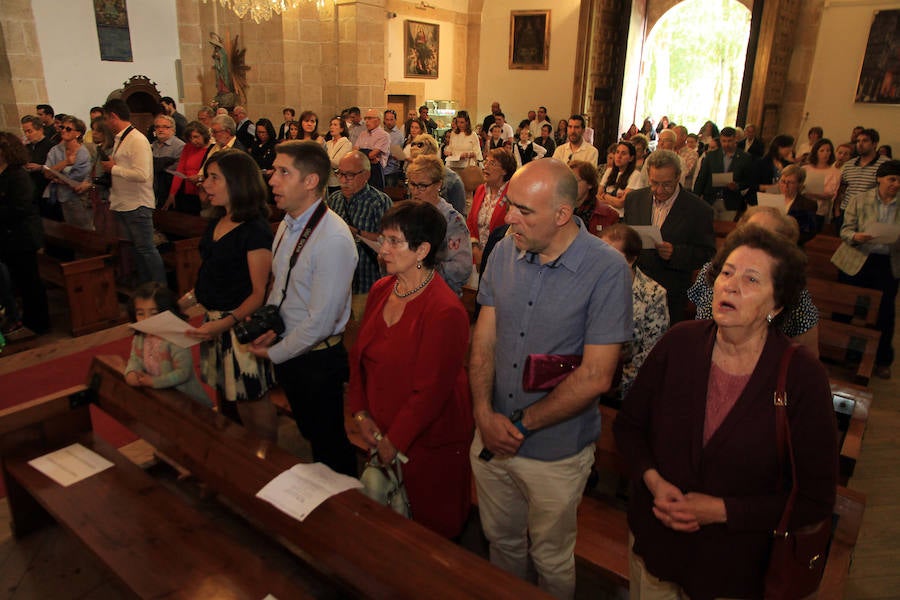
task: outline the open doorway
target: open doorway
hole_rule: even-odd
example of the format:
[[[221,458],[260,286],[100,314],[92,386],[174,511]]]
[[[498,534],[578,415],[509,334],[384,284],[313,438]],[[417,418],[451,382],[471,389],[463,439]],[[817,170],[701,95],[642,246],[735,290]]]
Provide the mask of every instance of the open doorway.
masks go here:
[[[751,11],[738,0],[686,0],[669,9],[656,23],[647,36],[642,59],[634,119],[638,127],[649,116],[655,126],[664,115],[672,122],[686,126],[690,132],[697,132],[704,121],[711,120],[720,127],[735,124],[738,109],[751,21]]]

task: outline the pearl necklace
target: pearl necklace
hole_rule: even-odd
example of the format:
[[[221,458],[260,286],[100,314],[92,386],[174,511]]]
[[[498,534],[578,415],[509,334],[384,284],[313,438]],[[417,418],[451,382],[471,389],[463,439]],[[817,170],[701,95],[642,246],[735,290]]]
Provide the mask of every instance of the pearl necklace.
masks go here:
[[[399,298],[405,298],[410,296],[421,290],[429,284],[433,277],[435,270],[431,269],[425,279],[419,285],[412,289],[404,293],[399,293],[399,278],[395,283],[393,289],[393,293]]]

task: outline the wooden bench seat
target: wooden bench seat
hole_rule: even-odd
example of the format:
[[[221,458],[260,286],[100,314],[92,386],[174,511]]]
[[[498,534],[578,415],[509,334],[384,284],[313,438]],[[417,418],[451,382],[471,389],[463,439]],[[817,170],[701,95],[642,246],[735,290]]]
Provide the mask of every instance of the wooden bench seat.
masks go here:
[[[831,262],[831,258],[841,244],[840,238],[828,235],[818,234],[804,244],[803,249],[808,258],[807,275],[810,277],[821,279],[828,281],[838,281],[838,268]]]
[[[816,278],[811,276],[807,280],[807,287],[818,310],[821,318],[831,320],[844,322],[863,327],[875,328],[882,294],[879,290],[864,288]]]
[[[591,569],[607,580],[621,587],[629,587],[628,535],[629,531],[625,512],[609,503],[590,496],[583,496],[578,509],[578,528],[575,553],[578,564]]]
[[[873,395],[865,388],[842,381],[831,380],[831,388],[839,430],[839,466],[838,483],[844,486],[848,484],[854,473],[856,465],[860,457],[863,438],[871,408]]]
[[[116,294],[114,265],[115,243],[95,232],[48,219],[42,219],[45,249],[38,254],[38,268],[41,279],[64,290],[69,311],[70,330],[73,335],[77,336],[118,325],[126,320],[125,314],[120,308]]]
[[[824,319],[820,319],[818,326],[819,348],[821,358],[832,375],[838,379],[847,379],[848,374],[851,382],[866,386],[874,371],[876,351],[881,335],[880,331]]]
[[[546,597],[539,589],[507,573],[436,534],[351,490],[329,498],[300,523],[254,495],[268,482],[300,460],[267,441],[260,440],[236,424],[173,391],[129,387],[114,362],[102,356],[93,361],[91,376],[98,406],[189,471],[259,529],[280,542],[310,566],[352,596],[379,598],[481,598]]]
[[[164,244],[160,251],[167,270],[175,273],[176,293],[180,296],[193,289],[202,260],[199,251],[200,240],[208,225],[208,221],[202,217],[171,211],[155,210],[154,215],[154,224],[157,229],[166,235],[169,240],[169,249]]]
[[[281,598],[314,598],[304,586],[270,567],[249,549],[219,531],[219,527],[90,431],[89,405],[79,402],[88,396],[84,386],[0,412],[0,436],[3,454],[3,470],[16,537],[22,538],[50,517],[71,534],[137,598],[188,598],[211,597],[258,599],[270,593]],[[26,461],[76,441],[112,462],[114,466],[68,487],[61,486],[31,466]]]

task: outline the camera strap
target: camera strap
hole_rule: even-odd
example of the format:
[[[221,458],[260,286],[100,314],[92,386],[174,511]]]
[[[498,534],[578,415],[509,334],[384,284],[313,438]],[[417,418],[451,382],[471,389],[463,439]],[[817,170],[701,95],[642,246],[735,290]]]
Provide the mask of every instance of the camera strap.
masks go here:
[[[285,299],[290,279],[291,272],[294,267],[301,252],[316,227],[328,209],[323,198],[304,227],[297,241],[294,249],[289,260],[289,268],[285,276],[284,284],[282,292],[282,297],[278,305],[279,311]],[[274,254],[276,254],[285,234],[286,227],[276,245]]]

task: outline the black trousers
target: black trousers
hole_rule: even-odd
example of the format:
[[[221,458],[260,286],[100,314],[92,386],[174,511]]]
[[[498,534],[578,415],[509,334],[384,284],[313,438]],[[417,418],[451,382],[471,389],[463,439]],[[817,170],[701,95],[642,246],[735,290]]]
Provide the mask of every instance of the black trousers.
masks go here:
[[[347,353],[342,343],[329,348],[304,354],[283,363],[274,365],[277,380],[284,390],[300,432],[310,443],[314,462],[323,462],[336,472],[357,477],[357,466],[355,450],[347,438],[344,426],[343,384],[348,380],[349,372]]]
[[[24,250],[19,252],[12,252],[4,253],[0,258],[7,266],[13,284],[21,296],[22,302],[22,320],[24,325],[36,333],[45,333],[50,328],[49,310],[47,294],[38,272],[37,252]]]
[[[878,312],[876,326],[882,334],[876,353],[876,366],[890,366],[894,359],[894,350],[892,344],[894,334],[896,313],[895,303],[898,290],[898,279],[893,276],[889,255],[870,254],[857,275],[851,276],[839,271],[839,278],[841,282],[860,287],[878,290],[882,292],[882,296]]]

